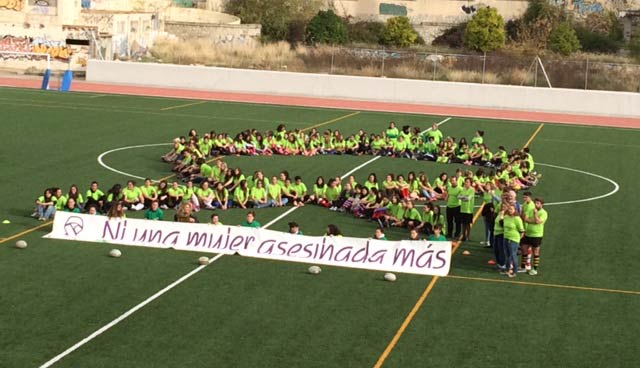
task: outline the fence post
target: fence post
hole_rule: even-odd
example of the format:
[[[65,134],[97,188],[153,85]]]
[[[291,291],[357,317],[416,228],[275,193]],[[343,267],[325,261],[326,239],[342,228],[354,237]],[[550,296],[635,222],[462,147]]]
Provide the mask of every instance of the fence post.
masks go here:
[[[382,61],[381,70],[381,77],[384,77],[385,58],[386,55],[385,48],[383,45]]]
[[[482,84],[484,84],[485,79],[486,61],[486,53],[485,51],[483,57],[482,74]]]
[[[436,48],[435,54],[433,58],[433,76],[432,80],[434,81],[436,80],[436,76],[437,60],[437,50]]]
[[[331,61],[330,70],[330,74],[333,74],[334,72],[334,60],[335,48],[335,44],[333,44],[331,50]]]
[[[588,82],[589,64],[589,60],[587,57],[586,62],[585,79],[585,85],[584,89],[587,90],[588,88]]]

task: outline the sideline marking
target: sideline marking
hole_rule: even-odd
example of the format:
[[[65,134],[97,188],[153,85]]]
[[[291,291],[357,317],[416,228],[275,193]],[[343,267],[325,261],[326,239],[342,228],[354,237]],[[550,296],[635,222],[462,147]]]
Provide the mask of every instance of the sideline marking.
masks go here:
[[[142,180],[146,179],[146,178],[121,171],[107,165],[103,161],[104,156],[114,152],[131,149],[138,148],[167,145],[171,145],[173,143],[157,143],[155,144],[150,144],[130,146],[122,147],[103,152],[103,153],[98,156],[97,160],[100,165],[106,169],[119,174],[138,179]]]
[[[435,276],[428,285],[407,316],[400,327],[375,364],[373,368],[378,368],[382,367],[386,360],[397,344],[397,343],[419,310],[439,279],[439,276]],[[541,124],[525,144],[524,147],[527,147],[533,140],[545,124]],[[481,214],[484,204],[483,203],[474,216],[471,225],[472,229]],[[452,251],[452,257],[460,246],[462,237],[462,233],[461,236],[456,242],[452,243],[453,248]]]
[[[88,99],[93,99],[103,97],[110,96],[106,94],[97,94],[99,95],[95,95],[86,97]]]
[[[534,286],[554,288],[570,289],[577,290],[600,292],[616,293],[623,294],[640,295],[640,291],[635,291],[615,289],[599,288],[587,287],[570,285],[542,283],[519,281],[485,278],[449,275],[445,278],[477,281],[499,283],[504,283],[520,285]]]
[[[0,239],[0,244],[4,243],[11,240],[30,233],[41,228],[51,225],[54,221],[48,221],[46,222],[38,225],[11,236],[10,236],[6,238]]]
[[[619,144],[603,142],[589,141],[578,141],[568,140],[554,139],[547,138],[543,139],[540,139],[540,141],[556,142],[565,143],[576,144],[599,145],[606,146],[621,147],[640,148],[640,145],[626,144]]]
[[[302,129],[300,130],[303,132],[311,130],[315,128],[329,124],[355,116],[361,113],[360,111],[357,111],[352,113],[330,120]]]
[[[165,111],[182,108],[192,106],[203,104],[207,103],[209,101],[196,101],[198,102],[187,103],[189,104],[184,104],[173,106],[162,108],[161,107],[160,111]]]
[[[536,130],[525,144],[523,147],[523,149],[528,147],[533,141],[538,134],[542,129],[544,127],[544,123],[541,123]]]
[[[440,276],[434,276],[413,307],[399,328],[396,333],[374,365],[374,368],[378,368],[382,367],[386,360],[397,344],[417,313],[420,309],[440,278]],[[452,250],[452,257],[460,246],[463,235],[456,241],[452,242],[453,249]],[[480,215],[484,206],[483,204],[480,209],[475,214],[472,221],[471,227],[473,227]]]
[[[151,302],[196,274],[220,258],[225,254],[220,254],[213,258],[205,265],[199,266],[137,305],[127,311],[106,325],[100,328],[88,336],[40,366],[40,368],[47,368],[51,366],[79,348],[122,321]],[[262,228],[267,228],[288,215],[300,207],[292,207],[263,226]],[[358,166],[342,176],[342,178],[346,177],[357,170],[373,162],[383,156],[377,156]],[[440,126],[452,118],[448,118],[436,124]],[[126,149],[125,147],[109,151],[110,152]],[[140,145],[135,147],[145,147],[151,145]],[[101,158],[105,153],[98,158],[101,163]],[[166,146],[166,143],[161,144]]]

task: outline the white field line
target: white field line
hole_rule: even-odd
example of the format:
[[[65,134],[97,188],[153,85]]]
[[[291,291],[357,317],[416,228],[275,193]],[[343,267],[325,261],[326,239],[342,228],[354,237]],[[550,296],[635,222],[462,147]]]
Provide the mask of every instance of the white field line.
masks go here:
[[[97,160],[100,165],[110,171],[126,176],[142,180],[145,180],[145,177],[143,177],[121,171],[107,165],[103,161],[104,156],[114,152],[120,151],[137,148],[141,148],[166,145],[170,145],[173,143],[157,143],[155,144],[150,144],[130,146],[122,147],[114,149],[104,152],[98,156]]]
[[[139,304],[130,309],[115,319],[83,339],[58,355],[41,365],[40,368],[45,368],[50,367],[85,344],[97,337],[145,306],[188,279],[216,261],[221,258],[225,254],[219,254],[210,260],[208,264],[199,266],[151,296]],[[293,207],[277,217],[263,226],[263,228],[268,228],[280,220],[299,208],[300,207]],[[379,159],[382,156],[376,156],[346,173],[341,177],[343,178]],[[128,148],[124,147],[103,153],[97,160],[106,168],[101,159],[105,154]],[[447,118],[437,124],[440,125],[450,120],[452,118]],[[139,146],[133,146],[136,148],[154,145],[141,145]],[[110,167],[109,169],[119,173],[123,173]],[[123,175],[138,177],[126,173]]]

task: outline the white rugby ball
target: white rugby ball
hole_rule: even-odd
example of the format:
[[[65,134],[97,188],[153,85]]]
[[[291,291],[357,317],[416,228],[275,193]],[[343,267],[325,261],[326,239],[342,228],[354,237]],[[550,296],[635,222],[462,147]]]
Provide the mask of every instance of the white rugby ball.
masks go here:
[[[387,281],[391,282],[395,282],[397,278],[395,274],[391,273],[385,273],[384,275],[384,279]]]
[[[120,250],[116,249],[112,249],[109,253],[110,256],[115,258],[119,258],[122,254],[122,252]]]
[[[308,272],[311,274],[317,275],[318,274],[321,272],[321,268],[318,266],[314,265],[309,267]]]
[[[21,249],[23,249],[27,247],[28,245],[26,241],[22,240],[19,240],[15,243],[15,247]]]
[[[201,265],[207,265],[209,262],[209,258],[205,256],[201,256],[203,257],[199,257],[198,262]]]

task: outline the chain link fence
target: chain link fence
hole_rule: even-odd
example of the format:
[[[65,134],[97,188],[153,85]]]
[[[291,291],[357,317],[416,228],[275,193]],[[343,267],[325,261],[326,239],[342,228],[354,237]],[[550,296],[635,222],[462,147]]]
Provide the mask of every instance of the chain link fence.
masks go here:
[[[640,92],[640,65],[592,61],[588,59],[576,60],[563,58],[539,57],[535,55],[523,56],[497,54],[475,55],[455,54],[432,52],[416,52],[381,49],[363,49],[336,47],[308,48],[300,57],[303,61],[295,67],[295,71],[332,74],[460,82],[515,85],[562,88]]]

